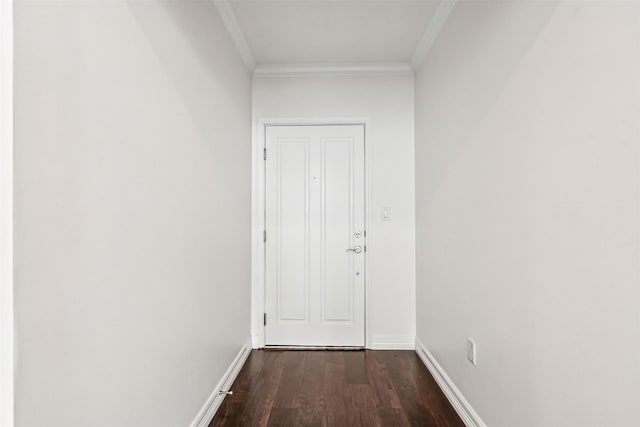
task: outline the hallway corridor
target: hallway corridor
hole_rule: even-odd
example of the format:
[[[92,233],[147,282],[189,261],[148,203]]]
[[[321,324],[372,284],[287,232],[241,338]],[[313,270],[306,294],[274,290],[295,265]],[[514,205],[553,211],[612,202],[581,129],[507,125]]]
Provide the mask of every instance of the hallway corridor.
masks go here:
[[[254,350],[251,354],[232,387],[233,395],[226,397],[209,427],[230,426],[403,426],[409,425],[443,427],[464,425],[414,351],[298,351]]]

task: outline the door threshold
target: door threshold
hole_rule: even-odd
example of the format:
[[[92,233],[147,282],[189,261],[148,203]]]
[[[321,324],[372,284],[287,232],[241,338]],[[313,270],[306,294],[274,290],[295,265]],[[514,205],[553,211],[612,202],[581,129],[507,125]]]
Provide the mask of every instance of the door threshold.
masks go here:
[[[361,351],[365,349],[365,347],[351,346],[346,346],[342,347],[338,346],[298,346],[276,345],[265,345],[264,350],[303,350],[310,351]]]

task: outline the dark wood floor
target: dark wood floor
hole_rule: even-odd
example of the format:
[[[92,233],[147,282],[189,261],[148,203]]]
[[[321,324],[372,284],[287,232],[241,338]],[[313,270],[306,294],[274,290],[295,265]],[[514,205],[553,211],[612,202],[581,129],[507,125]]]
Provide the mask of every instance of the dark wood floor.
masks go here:
[[[378,426],[464,426],[428,371],[413,351],[291,351],[253,350],[232,387],[234,394],[226,397],[210,426]]]

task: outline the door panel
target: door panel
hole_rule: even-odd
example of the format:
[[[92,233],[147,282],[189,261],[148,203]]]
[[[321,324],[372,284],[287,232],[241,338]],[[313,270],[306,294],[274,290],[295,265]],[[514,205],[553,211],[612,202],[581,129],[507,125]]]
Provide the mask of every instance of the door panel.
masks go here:
[[[279,290],[278,295],[278,319],[284,322],[291,321],[304,321],[308,319],[307,313],[308,301],[308,271],[306,263],[308,252],[308,224],[306,220],[307,204],[307,162],[309,143],[308,139],[284,139],[279,141],[278,150],[279,175],[278,179],[279,215],[278,222],[281,226],[279,230],[278,279]],[[301,254],[304,262],[299,262]]]
[[[323,300],[323,314],[322,319],[324,322],[339,321],[352,322],[352,299],[353,281],[351,256],[345,256],[345,250],[350,247],[350,234],[353,227],[352,220],[353,216],[352,209],[351,184],[353,172],[352,161],[353,139],[323,139],[324,155],[324,182],[323,197],[324,203],[323,240],[324,246],[323,255],[324,261]]]
[[[266,310],[267,314],[266,345],[364,346],[364,261],[364,125],[337,126],[268,126],[266,132],[267,155],[266,166]],[[359,252],[346,251],[357,246],[363,249]]]

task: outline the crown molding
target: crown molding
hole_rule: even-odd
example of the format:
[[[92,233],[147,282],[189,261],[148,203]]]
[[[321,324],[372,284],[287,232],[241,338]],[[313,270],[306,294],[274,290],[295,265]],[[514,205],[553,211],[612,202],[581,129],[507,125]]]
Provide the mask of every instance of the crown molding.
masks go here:
[[[436,10],[429,23],[426,30],[418,44],[411,59],[411,65],[415,71],[417,70],[427,57],[434,43],[454,8],[458,0],[441,0],[438,5]]]
[[[365,63],[309,64],[261,64],[256,67],[253,74],[254,78],[276,78],[299,77],[328,77],[351,76],[401,76],[413,75],[413,70],[409,63],[393,62],[387,63]]]
[[[249,46],[242,30],[239,25],[235,15],[231,6],[229,0],[213,0],[216,7],[243,61],[251,73],[255,69],[256,63],[252,50]]]
[[[441,0],[438,5],[434,14],[428,24],[425,32],[417,45],[409,64],[392,62],[388,63],[298,64],[270,64],[256,65],[256,61],[253,53],[239,24],[231,6],[230,0],[213,0],[216,7],[243,61],[254,77],[267,78],[313,76],[352,76],[375,75],[409,75],[421,65],[428,55],[430,50],[448,18],[453,10],[458,0]]]

